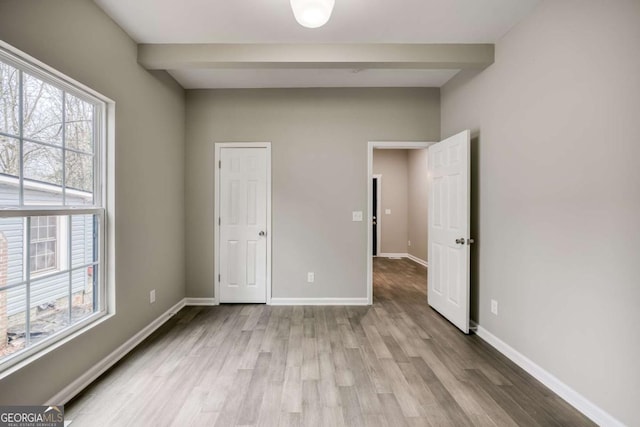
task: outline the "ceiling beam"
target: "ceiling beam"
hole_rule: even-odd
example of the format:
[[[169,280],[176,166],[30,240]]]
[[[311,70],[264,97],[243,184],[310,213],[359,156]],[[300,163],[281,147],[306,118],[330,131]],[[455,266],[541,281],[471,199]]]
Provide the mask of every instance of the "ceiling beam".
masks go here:
[[[138,62],[148,70],[205,69],[243,68],[262,69],[269,68],[278,69],[302,69],[306,68],[349,69],[480,69],[485,68],[494,62],[494,44],[489,44],[138,44]]]

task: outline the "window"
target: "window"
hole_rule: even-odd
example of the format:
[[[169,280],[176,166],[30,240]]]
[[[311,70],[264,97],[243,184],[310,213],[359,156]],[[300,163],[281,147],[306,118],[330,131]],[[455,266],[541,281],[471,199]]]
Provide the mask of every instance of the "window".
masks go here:
[[[105,204],[103,185],[106,103],[97,95],[42,65],[15,53],[0,42],[0,371],[41,350],[58,340],[93,322],[106,313],[106,299],[104,266]]]
[[[58,268],[57,259],[57,247],[58,243],[57,228],[57,218],[54,216],[42,216],[31,218],[30,245],[30,272],[34,275],[38,273],[50,271]]]

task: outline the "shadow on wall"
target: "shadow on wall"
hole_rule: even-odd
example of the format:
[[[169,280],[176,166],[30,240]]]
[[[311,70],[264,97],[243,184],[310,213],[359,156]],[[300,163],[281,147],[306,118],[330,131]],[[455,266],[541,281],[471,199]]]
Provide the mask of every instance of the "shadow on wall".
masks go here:
[[[474,238],[476,243],[471,246],[470,265],[470,319],[479,323],[480,289],[479,279],[480,249],[481,240],[480,231],[480,211],[479,207],[480,193],[480,163],[479,159],[480,153],[479,147],[480,139],[479,131],[472,131],[470,148],[471,162],[471,228],[470,233],[472,238]]]

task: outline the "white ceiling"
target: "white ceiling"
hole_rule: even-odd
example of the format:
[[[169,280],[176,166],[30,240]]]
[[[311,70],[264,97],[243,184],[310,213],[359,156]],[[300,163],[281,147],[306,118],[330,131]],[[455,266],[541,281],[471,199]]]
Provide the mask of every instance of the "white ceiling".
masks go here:
[[[316,29],[306,29],[295,22],[289,0],[94,0],[138,43],[494,43],[530,11],[539,0],[336,0],[332,17],[326,26]]]
[[[337,0],[331,19],[325,26],[317,29],[307,29],[296,23],[288,0],[94,0],[104,10],[138,43],[494,43],[533,9],[540,0]],[[437,70],[370,70],[356,74],[343,70],[326,70],[274,70],[266,71],[238,70],[172,70],[171,74],[186,87],[298,87],[327,86],[441,86],[456,72]]]

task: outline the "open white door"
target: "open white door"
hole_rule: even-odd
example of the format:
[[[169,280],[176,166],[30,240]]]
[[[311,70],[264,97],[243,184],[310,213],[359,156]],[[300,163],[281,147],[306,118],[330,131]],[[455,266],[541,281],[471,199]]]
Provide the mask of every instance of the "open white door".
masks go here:
[[[220,154],[219,183],[220,187],[219,248],[220,265],[219,276],[220,303],[265,303],[267,299],[267,190],[267,148],[221,148]]]
[[[465,333],[469,332],[470,256],[470,246],[472,242],[470,234],[470,131],[465,131],[428,148],[429,181],[428,272],[428,301],[430,305]]]

